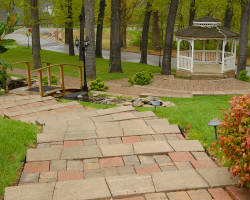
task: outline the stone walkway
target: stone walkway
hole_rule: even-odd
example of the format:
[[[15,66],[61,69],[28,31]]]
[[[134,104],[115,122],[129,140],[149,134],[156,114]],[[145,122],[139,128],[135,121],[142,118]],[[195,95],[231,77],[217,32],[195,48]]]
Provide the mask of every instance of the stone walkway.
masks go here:
[[[43,132],[37,135],[37,148],[27,150],[26,161],[18,185],[6,188],[4,200],[75,200],[98,199],[155,200],[167,199],[172,200],[233,200],[232,196],[238,197],[242,194],[241,200],[247,200],[247,193],[234,186],[238,179],[231,179],[227,168],[217,166],[215,162],[207,155],[199,141],[195,140],[185,140],[176,125],[170,125],[167,119],[158,119],[153,112],[137,112],[131,107],[121,107],[103,110],[86,110],[77,103],[59,103],[50,97],[41,98],[35,95],[23,96],[11,94],[0,97],[0,114],[11,118],[43,125]]]

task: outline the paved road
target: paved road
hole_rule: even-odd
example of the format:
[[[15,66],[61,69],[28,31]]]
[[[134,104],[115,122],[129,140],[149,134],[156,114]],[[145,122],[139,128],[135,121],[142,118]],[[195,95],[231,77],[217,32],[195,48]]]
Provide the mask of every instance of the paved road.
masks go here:
[[[66,45],[51,39],[41,37],[41,45],[42,49],[49,50],[53,51],[60,52],[68,53],[68,45]],[[27,46],[28,42],[28,38],[24,35],[20,33],[21,31],[22,33],[23,29],[20,29],[14,33],[7,36],[7,37],[11,39],[15,39],[19,45],[23,46]],[[127,61],[132,62],[139,63],[140,59],[140,54],[131,52],[122,52],[122,61]],[[158,66],[159,64],[159,56],[152,55],[148,55],[148,64]],[[103,57],[107,59],[109,59],[109,50],[103,50]],[[176,58],[173,58],[172,60],[172,64],[173,68],[176,68]],[[42,33],[46,34],[47,30],[48,29],[41,29],[41,33]],[[78,54],[78,50],[76,49],[75,48],[75,53]]]
[[[61,52],[68,53],[68,45],[66,45],[54,40],[42,37],[41,38],[41,45],[42,49],[49,50],[57,52]],[[7,38],[14,39],[16,40],[19,45],[23,46],[27,46],[28,42],[28,40],[26,36],[20,33],[24,31],[23,29],[19,29],[14,33],[7,36]],[[139,63],[140,59],[140,54],[131,52],[122,52],[122,61],[127,61],[132,62]],[[153,55],[148,55],[148,64],[156,66],[159,66],[159,56]],[[103,57],[107,59],[109,59],[109,50],[103,50]],[[172,68],[176,68],[177,63],[176,58],[172,58]],[[46,34],[48,31],[48,29],[44,28],[42,30],[41,28],[41,33]],[[247,67],[248,73],[249,77],[250,75],[250,67]],[[78,54],[78,50],[76,48],[74,53]]]

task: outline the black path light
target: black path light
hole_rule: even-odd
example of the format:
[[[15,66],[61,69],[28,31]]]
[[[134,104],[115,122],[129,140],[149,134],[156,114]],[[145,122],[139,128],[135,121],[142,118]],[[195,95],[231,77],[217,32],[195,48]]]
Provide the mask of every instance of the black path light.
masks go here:
[[[79,46],[79,40],[77,36],[75,40],[75,45],[77,48],[78,50]]]
[[[214,119],[212,119],[208,124],[208,126],[210,126],[214,127],[216,140],[218,139],[217,130],[217,126],[221,125],[221,121],[216,118]]]

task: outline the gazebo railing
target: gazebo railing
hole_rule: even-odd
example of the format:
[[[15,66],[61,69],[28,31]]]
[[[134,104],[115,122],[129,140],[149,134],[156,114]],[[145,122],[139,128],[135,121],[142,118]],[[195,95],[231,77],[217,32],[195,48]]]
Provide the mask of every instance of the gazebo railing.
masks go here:
[[[225,57],[224,62],[224,71],[235,70],[235,65],[236,67],[235,62],[236,61],[234,56],[228,56],[230,57]]]
[[[179,59],[179,67],[177,68],[186,70],[191,71],[192,69],[191,70],[192,66],[192,57],[184,56],[180,56]]]

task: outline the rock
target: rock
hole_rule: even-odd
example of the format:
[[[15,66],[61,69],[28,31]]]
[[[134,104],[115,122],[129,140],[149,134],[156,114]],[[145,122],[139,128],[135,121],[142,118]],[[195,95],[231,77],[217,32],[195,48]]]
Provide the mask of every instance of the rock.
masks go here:
[[[141,107],[145,104],[143,103],[141,98],[139,98],[132,101],[132,106],[135,107]]]
[[[164,107],[172,107],[177,106],[173,103],[168,101],[164,102],[166,101],[163,101],[161,106]]]

